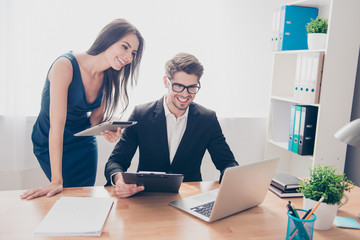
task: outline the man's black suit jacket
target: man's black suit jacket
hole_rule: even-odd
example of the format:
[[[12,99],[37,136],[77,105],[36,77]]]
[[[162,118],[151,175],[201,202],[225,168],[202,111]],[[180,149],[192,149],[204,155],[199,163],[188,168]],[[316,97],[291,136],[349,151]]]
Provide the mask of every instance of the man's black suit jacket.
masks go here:
[[[128,119],[139,123],[125,129],[122,136],[116,145],[105,167],[105,176],[107,180],[107,185],[111,184],[110,178],[115,172],[126,172],[139,145],[139,158],[138,171],[157,171],[171,173],[178,173],[184,175],[184,182],[189,181],[203,181],[200,170],[203,157],[206,150],[210,153],[211,158],[217,169],[221,171],[221,177],[226,168],[238,165],[226,141],[214,111],[209,110],[198,104],[194,103],[190,103],[186,129],[183,136],[176,153],[171,164],[170,163],[167,134],[166,121],[163,104],[164,96],[160,100],[137,106]]]

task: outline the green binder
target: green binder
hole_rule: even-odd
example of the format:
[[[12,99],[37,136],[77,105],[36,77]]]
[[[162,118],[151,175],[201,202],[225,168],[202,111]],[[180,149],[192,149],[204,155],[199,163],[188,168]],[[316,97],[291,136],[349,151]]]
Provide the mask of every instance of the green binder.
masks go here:
[[[293,138],[293,143],[292,150],[294,153],[298,153],[299,142],[300,128],[301,120],[302,106],[296,105],[295,108],[294,129]]]

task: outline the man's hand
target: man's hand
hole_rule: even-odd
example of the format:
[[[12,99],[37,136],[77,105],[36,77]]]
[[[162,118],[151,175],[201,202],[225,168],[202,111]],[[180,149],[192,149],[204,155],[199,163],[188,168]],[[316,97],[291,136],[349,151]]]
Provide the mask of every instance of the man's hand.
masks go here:
[[[126,198],[131,196],[139,192],[144,190],[144,186],[138,186],[135,184],[126,184],[124,181],[121,173],[119,173],[115,175],[115,184],[116,182],[115,189],[116,195],[120,198]]]

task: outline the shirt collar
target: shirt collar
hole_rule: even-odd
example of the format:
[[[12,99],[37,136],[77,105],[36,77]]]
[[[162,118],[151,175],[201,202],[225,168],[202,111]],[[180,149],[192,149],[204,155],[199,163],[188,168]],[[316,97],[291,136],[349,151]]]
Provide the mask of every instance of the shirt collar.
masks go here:
[[[174,117],[176,116],[172,113],[170,111],[166,103],[166,95],[163,99],[163,103],[165,115],[167,117],[169,115],[173,115]],[[178,118],[178,120],[183,119],[181,118],[186,118],[188,117],[189,107],[186,110],[186,111],[183,115]]]

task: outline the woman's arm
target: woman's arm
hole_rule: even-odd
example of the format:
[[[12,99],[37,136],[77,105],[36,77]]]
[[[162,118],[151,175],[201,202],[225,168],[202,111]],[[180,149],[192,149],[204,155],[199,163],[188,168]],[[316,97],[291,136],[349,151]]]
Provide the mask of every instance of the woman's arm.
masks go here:
[[[53,66],[49,74],[50,88],[50,120],[49,143],[49,150],[52,176],[51,181],[59,184],[63,184],[62,173],[62,164],[63,142],[63,137],[66,118],[67,110],[67,105],[68,89],[70,84],[72,80],[73,72],[72,66],[70,60],[64,58],[60,58]]]
[[[45,195],[49,197],[54,195],[59,192],[61,192],[63,188],[62,167],[63,137],[66,118],[68,89],[71,82],[72,81],[73,71],[71,63],[67,58],[59,58],[54,64],[49,72],[50,90],[50,119],[49,142],[49,150],[51,170],[51,181],[48,185],[38,188],[31,189],[23,194],[21,198],[31,199]]]
[[[90,116],[90,122],[92,126],[94,126],[100,123],[103,119],[103,115],[105,110],[106,101],[107,100],[103,99],[101,106],[93,111],[92,112]],[[102,135],[110,142],[116,142],[122,135],[121,128],[118,128],[116,132],[108,131],[106,131],[102,132]]]
[[[103,120],[103,116],[105,109],[106,101],[104,97],[103,99],[100,107],[91,112],[90,118],[90,122],[92,126],[96,126],[98,124]]]

